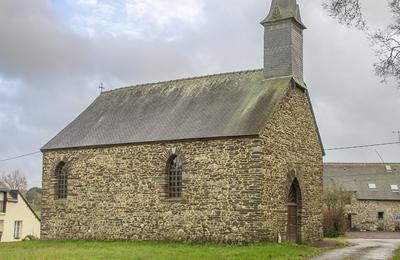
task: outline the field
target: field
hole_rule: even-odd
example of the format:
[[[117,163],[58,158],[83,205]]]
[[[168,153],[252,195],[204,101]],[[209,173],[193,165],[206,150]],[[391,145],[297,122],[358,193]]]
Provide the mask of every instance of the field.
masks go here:
[[[281,244],[271,244],[251,246],[202,245],[172,243],[152,242],[95,242],[73,241],[29,241],[18,243],[10,243],[0,244],[0,259],[107,259],[187,259],[191,260],[200,259],[272,259],[304,259],[317,254],[322,250],[311,247]]]

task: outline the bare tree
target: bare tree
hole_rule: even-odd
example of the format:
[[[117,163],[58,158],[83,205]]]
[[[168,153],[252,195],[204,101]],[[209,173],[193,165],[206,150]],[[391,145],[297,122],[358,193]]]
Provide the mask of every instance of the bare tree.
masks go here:
[[[366,22],[362,14],[361,10],[361,6],[358,0],[329,0],[323,3],[323,7],[328,11],[328,15],[336,19],[341,23],[345,24],[348,26],[354,26],[360,29],[366,29]]]
[[[25,197],[31,206],[35,211],[40,211],[41,209],[41,203],[42,189],[37,187],[33,187],[26,192]]]
[[[1,176],[0,177],[0,185],[5,186],[10,189],[22,191],[26,191],[27,189],[27,180],[25,176],[21,175],[19,171],[17,170],[14,171],[8,174],[4,174]]]
[[[399,88],[400,86],[400,0],[387,0],[390,12],[391,12],[394,18],[394,22],[388,25],[385,30],[372,31],[368,26],[366,19],[364,19],[362,7],[359,0],[325,0],[323,6],[327,11],[330,16],[336,19],[341,23],[363,30],[367,34],[375,48],[376,55],[378,60],[374,65],[376,74],[381,77],[384,83],[389,78],[394,78],[398,83]]]

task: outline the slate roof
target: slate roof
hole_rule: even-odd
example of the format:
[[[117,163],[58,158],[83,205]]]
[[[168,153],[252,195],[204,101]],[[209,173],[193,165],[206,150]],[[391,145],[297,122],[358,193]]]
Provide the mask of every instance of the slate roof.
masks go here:
[[[292,79],[291,77],[265,80],[262,70],[229,73],[150,84],[141,85],[104,92],[80,115],[70,124],[42,148],[42,151],[58,149],[137,143],[223,137],[248,136],[259,135],[272,115],[275,107],[285,95]]]
[[[373,200],[396,201],[400,201],[400,192],[392,192],[391,185],[398,185],[400,188],[400,163],[386,163],[388,164],[376,163],[326,163],[324,166],[324,187],[327,187],[334,182],[342,184],[347,191],[357,192],[357,198],[360,200]],[[368,184],[375,184],[377,189],[370,189]],[[387,171],[386,165],[390,165],[391,172]]]
[[[2,184],[0,182],[0,192],[6,192],[10,191],[10,189]]]
[[[304,24],[302,22],[301,18],[299,5],[297,4],[296,0],[272,0],[271,5],[270,11],[268,15],[261,23],[262,24],[270,22],[274,22],[282,20],[291,18],[298,22],[301,26],[305,28]]]

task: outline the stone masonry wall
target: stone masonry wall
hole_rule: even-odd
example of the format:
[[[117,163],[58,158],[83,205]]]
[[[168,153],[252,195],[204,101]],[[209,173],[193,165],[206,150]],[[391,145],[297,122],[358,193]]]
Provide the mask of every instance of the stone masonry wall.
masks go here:
[[[261,169],[262,165],[257,154],[260,149],[260,140],[255,138],[241,139],[198,141],[187,142],[120,146],[104,148],[44,152],[42,237],[46,239],[94,239],[117,240],[125,239],[140,240],[187,240],[242,243],[253,241],[261,241],[267,239],[261,224],[263,216],[258,206],[260,202],[261,185],[263,178],[262,171],[252,169]],[[171,154],[179,154],[183,156],[183,169],[184,173],[183,196],[181,200],[168,199],[165,192],[166,162]],[[66,161],[69,175],[69,195],[67,200],[56,200],[54,195],[55,185],[54,171],[59,161]]]
[[[288,93],[285,99],[281,104],[270,123],[263,134],[263,140],[265,151],[265,166],[266,166],[263,202],[262,204],[264,208],[273,210],[266,210],[264,219],[269,221],[264,222],[265,228],[273,235],[275,239],[280,235],[285,241],[287,233],[287,207],[289,189],[295,178],[299,181],[301,191],[302,205],[299,220],[301,226],[299,235],[302,242],[310,242],[319,240],[323,237],[322,230],[322,198],[321,198],[323,186],[323,152],[319,140],[318,134],[311,110],[309,101],[305,92],[298,88],[291,88]]]
[[[353,197],[351,205],[346,206],[346,214],[352,214],[352,227],[358,229],[362,231],[377,231],[378,227],[381,226],[388,231],[394,231],[397,222],[396,220],[396,216],[400,215],[400,201],[381,201],[359,200]],[[378,219],[378,212],[384,212],[384,219]]]
[[[52,151],[46,151],[43,155],[43,180],[42,239],[154,240],[186,240],[214,242],[246,243],[265,241],[276,241],[279,233],[285,241],[287,224],[287,200],[290,184],[294,178],[298,178],[302,190],[301,235],[304,242],[317,240],[322,237],[321,219],[322,169],[322,153],[306,94],[297,88],[289,89],[288,95],[279,106],[261,138],[236,138],[148,144]],[[166,195],[166,162],[173,153],[183,157],[183,198],[176,200],[168,199]],[[60,161],[65,161],[69,176],[67,200],[55,200],[55,168]]]

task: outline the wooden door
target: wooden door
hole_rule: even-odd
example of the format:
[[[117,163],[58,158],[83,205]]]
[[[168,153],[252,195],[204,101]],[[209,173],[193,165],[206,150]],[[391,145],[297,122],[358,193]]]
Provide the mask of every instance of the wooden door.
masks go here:
[[[298,241],[298,222],[297,209],[297,205],[290,204],[289,206],[288,204],[288,242],[293,243],[297,243]]]
[[[352,215],[350,214],[348,214],[347,219],[347,227],[348,231],[351,231],[352,229]]]

